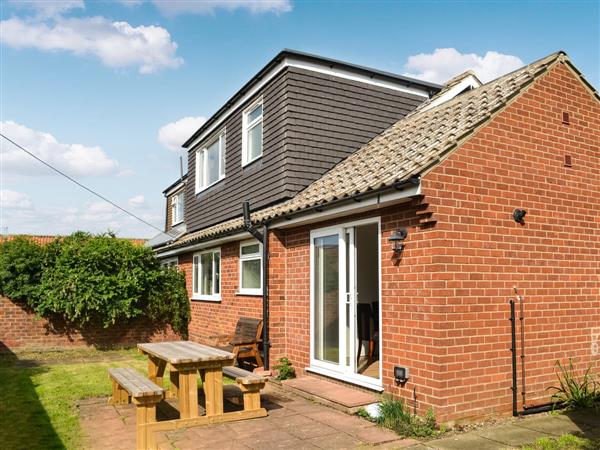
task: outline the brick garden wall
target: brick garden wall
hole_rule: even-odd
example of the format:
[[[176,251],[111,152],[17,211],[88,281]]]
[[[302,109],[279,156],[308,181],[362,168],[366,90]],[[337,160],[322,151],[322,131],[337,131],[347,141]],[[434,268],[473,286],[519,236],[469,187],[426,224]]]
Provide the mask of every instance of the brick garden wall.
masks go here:
[[[7,298],[0,296],[0,352],[7,349],[11,351],[93,346],[93,347],[104,348],[132,346],[140,342],[155,342],[181,339],[169,327],[163,328],[150,325],[142,321],[133,321],[125,326],[119,326],[106,329],[99,327],[88,327],[84,329],[69,327],[62,322],[37,318],[34,314],[22,305]]]

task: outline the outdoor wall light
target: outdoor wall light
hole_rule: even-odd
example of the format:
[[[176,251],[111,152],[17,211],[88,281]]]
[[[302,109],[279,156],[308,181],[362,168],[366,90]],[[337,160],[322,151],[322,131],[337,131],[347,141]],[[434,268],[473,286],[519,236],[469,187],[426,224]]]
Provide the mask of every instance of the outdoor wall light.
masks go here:
[[[392,244],[392,249],[396,254],[403,250],[404,246],[405,245],[403,241],[407,238],[408,232],[407,228],[401,228],[393,232],[389,238],[389,240]]]
[[[394,369],[394,376],[396,384],[403,384],[407,382],[409,378],[409,368],[407,367],[399,366],[395,366]]]
[[[524,219],[527,213],[527,211],[522,209],[515,209],[513,212],[513,218],[516,222],[520,224],[524,224],[525,220]]]

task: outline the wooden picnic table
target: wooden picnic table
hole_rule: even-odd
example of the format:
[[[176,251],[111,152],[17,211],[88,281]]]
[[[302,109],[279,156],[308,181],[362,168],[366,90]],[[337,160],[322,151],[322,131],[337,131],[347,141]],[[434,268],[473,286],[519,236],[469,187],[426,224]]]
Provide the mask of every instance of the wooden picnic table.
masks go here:
[[[198,417],[198,403],[197,380],[199,372],[202,378],[205,401],[206,416],[216,416],[223,415],[223,366],[232,366],[235,354],[208,346],[188,341],[176,341],[174,342],[150,343],[137,344],[139,352],[148,356],[148,378],[159,386],[163,387],[163,376],[168,363],[170,375],[171,387],[168,396],[179,398],[180,419],[188,419]]]

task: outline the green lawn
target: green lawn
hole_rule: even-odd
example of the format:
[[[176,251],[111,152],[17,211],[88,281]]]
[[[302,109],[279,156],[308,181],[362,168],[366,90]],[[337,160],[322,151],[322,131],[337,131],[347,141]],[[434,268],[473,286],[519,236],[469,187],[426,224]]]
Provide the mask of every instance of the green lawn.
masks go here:
[[[144,373],[146,372],[146,359],[132,350],[102,352],[100,351],[76,351],[18,354],[18,361],[12,357],[0,356],[0,378],[2,382],[2,393],[0,397],[0,449],[75,449],[80,447],[81,435],[76,405],[77,400],[92,397],[110,395],[111,387],[106,373],[109,367],[126,366],[134,367]]]
[[[540,439],[533,444],[523,447],[523,450],[600,450],[600,439],[591,439],[579,437],[570,434],[566,434],[556,439],[548,438],[544,438]]]

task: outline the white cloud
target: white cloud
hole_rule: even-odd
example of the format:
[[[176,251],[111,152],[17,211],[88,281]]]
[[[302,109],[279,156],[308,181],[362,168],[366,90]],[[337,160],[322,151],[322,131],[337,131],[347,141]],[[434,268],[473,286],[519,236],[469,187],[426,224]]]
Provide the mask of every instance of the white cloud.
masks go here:
[[[14,17],[0,22],[0,26],[3,31],[0,37],[3,44],[16,49],[33,48],[43,51],[67,51],[79,56],[91,55],[97,57],[108,67],[117,68],[137,67],[140,73],[145,74],[153,73],[163,69],[178,68],[184,60],[176,55],[177,46],[166,29],[156,25],[135,27],[126,22],[113,22],[103,17],[94,17],[74,18],[56,17],[51,20],[27,19]]]
[[[200,116],[198,117],[185,117],[174,122],[169,123],[161,127],[158,132],[158,141],[167,148],[172,151],[176,151],[181,150],[181,145],[206,121],[205,117]]]
[[[274,13],[278,14],[288,12],[292,10],[292,4],[290,0],[204,0],[200,1],[180,0],[153,0],[153,2],[160,11],[167,16],[174,16],[182,14],[211,14],[220,9],[228,11],[233,11],[239,9],[245,9],[254,14],[269,13]]]
[[[0,192],[0,209],[28,210],[32,210],[33,205],[28,195],[23,193],[12,190],[6,189],[2,189]]]
[[[35,207],[16,209],[0,208],[0,221],[10,234],[67,235],[79,230],[95,233],[105,232],[109,229],[121,237],[136,237],[146,238],[156,235],[158,231],[129,216],[106,202],[99,201],[84,204],[80,206],[44,206],[40,208]],[[164,219],[161,215],[149,212],[137,214],[147,222],[155,224],[159,228]]]
[[[80,144],[67,144],[61,143],[50,133],[36,131],[12,121],[0,122],[0,128],[5,135],[48,163],[72,176],[91,176],[110,175],[119,173],[119,165],[117,161],[112,159],[98,146],[91,147]],[[0,146],[3,173],[14,175],[49,175],[55,173],[7,141],[2,140]]]
[[[128,200],[129,205],[133,207],[139,207],[144,206],[145,202],[145,196],[140,194],[133,197]]]
[[[81,9],[85,8],[84,1],[82,0],[11,0],[10,3],[15,6],[33,10],[39,18],[55,17],[73,9]]]
[[[405,66],[407,71],[406,75],[431,82],[442,83],[467,70],[473,70],[479,79],[484,83],[516,69],[524,65],[523,61],[516,56],[499,53],[495,51],[489,51],[483,56],[472,53],[461,53],[454,48],[438,48],[432,53],[423,53],[410,56]]]

